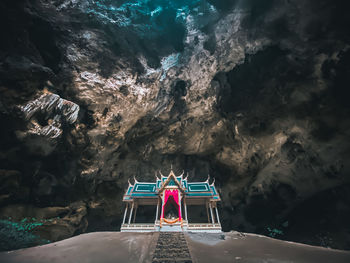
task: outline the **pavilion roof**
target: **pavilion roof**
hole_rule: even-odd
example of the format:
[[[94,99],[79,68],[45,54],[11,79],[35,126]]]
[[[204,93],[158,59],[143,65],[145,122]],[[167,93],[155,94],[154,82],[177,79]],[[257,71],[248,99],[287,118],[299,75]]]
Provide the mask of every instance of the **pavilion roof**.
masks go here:
[[[220,201],[220,197],[215,187],[214,182],[209,183],[209,176],[206,181],[202,182],[188,182],[187,177],[183,179],[183,172],[180,176],[176,176],[172,170],[168,176],[163,176],[160,172],[161,178],[156,177],[156,182],[153,183],[149,182],[138,182],[135,177],[134,184],[129,183],[128,189],[123,197],[123,201],[132,201],[133,199],[144,198],[157,198],[162,191],[166,188],[176,188],[180,189],[187,198],[207,198],[211,199],[215,201]]]

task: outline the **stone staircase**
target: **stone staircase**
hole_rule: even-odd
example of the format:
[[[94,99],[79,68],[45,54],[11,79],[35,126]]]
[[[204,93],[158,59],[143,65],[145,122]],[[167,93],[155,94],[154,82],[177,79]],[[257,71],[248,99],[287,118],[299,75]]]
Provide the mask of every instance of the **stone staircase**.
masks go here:
[[[160,232],[159,237],[153,258],[152,262],[155,263],[192,263],[192,261],[186,240],[184,236],[183,232]]]

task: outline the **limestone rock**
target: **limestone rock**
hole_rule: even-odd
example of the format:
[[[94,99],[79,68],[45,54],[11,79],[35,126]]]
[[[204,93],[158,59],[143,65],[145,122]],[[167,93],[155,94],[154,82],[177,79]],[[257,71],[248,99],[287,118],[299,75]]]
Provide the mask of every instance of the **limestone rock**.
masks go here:
[[[350,55],[348,32],[350,22],[345,10],[349,9],[348,2],[326,0],[317,3],[310,0],[270,1],[218,1],[214,0],[192,1],[88,1],[53,0],[45,1],[5,1],[0,2],[0,16],[7,33],[1,44],[0,91],[1,143],[0,154],[1,168],[7,171],[19,170],[19,184],[33,206],[67,206],[75,199],[88,204],[86,219],[91,221],[91,229],[118,229],[122,213],[121,197],[129,177],[135,176],[141,181],[154,181],[154,171],[161,169],[166,174],[172,164],[176,173],[188,172],[191,181],[205,180],[208,174],[215,178],[222,198],[221,219],[225,232],[233,229],[267,234],[267,227],[287,225],[284,238],[325,245],[331,232],[340,241],[333,246],[348,248],[346,229],[350,205],[348,197],[350,167],[349,163],[350,133],[348,93]],[[11,192],[10,182],[1,196],[5,206],[23,202],[20,191]],[[62,237],[73,235],[75,230],[62,221]],[[301,219],[298,215],[310,210],[310,221]],[[295,227],[313,230],[301,232],[295,237]],[[85,229],[84,219],[79,219],[81,232]],[[54,235],[58,239],[60,230],[53,229]],[[339,216],[329,218],[327,210]],[[326,208],[317,205],[320,199]]]
[[[21,109],[27,122],[27,131],[17,131],[17,135],[19,139],[24,141],[29,148],[32,148],[32,152],[37,154],[48,155],[54,150],[58,140],[61,136],[63,131],[63,125],[68,124],[73,124],[77,119],[79,111],[79,106],[73,102],[60,98],[58,95],[50,93],[44,93],[43,95],[21,107]]]

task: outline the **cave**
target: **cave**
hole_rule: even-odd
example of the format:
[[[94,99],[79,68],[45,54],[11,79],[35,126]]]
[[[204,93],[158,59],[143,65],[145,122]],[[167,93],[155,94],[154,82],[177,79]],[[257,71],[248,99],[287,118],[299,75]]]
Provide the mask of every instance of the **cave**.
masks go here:
[[[101,231],[120,231],[124,210],[122,199],[130,180],[153,181],[155,172],[185,172],[193,182],[205,181],[209,174],[214,180],[222,201],[218,208],[223,232],[236,231],[267,236],[276,239],[341,250],[350,250],[350,104],[349,89],[350,75],[349,2],[337,0],[235,1],[223,0],[47,0],[3,0],[0,4],[0,26],[3,37],[0,43],[0,177],[0,252],[48,244],[83,234]],[[138,221],[154,222],[154,209],[146,206],[138,210]],[[206,210],[195,206],[189,216],[200,223],[206,221]],[[177,210],[169,204],[169,212]]]

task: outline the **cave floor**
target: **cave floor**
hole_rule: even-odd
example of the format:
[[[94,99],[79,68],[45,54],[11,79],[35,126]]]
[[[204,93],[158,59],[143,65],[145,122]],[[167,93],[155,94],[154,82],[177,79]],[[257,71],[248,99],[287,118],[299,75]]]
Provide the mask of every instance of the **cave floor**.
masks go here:
[[[319,263],[326,262],[339,263],[343,262],[345,263],[350,262],[350,251],[342,251],[283,241],[257,235],[233,232],[218,234],[194,233],[185,233],[185,238],[187,242],[190,254],[193,262],[203,263],[222,262],[247,262],[251,263],[266,262],[301,262],[306,263],[315,262]],[[160,233],[132,233],[110,232],[96,232],[81,235],[54,243],[41,246],[0,253],[0,262],[5,263],[17,262],[36,263],[46,262],[57,263],[70,263],[83,262],[87,263],[132,262],[152,262],[158,239]]]

